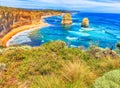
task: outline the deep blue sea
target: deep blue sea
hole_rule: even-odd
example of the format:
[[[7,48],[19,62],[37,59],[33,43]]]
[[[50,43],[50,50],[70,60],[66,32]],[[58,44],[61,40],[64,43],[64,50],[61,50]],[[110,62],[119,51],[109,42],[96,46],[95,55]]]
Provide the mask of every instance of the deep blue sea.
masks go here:
[[[40,46],[40,45],[50,41],[54,41],[59,40],[65,41],[68,46],[70,47],[74,47],[83,46],[87,48],[88,47],[91,45],[97,45],[104,48],[109,47],[109,48],[113,47],[115,48],[116,43],[119,42],[120,42],[120,14],[114,14],[96,13],[87,13],[75,12],[77,13],[72,13],[73,24],[68,26],[65,26],[61,25],[61,22],[62,16],[54,16],[46,18],[45,19],[46,22],[50,24],[51,24],[51,26],[45,27],[38,30],[35,30],[29,33],[26,32],[22,34],[18,35],[13,39],[12,38],[9,42],[10,45],[21,44],[21,45],[26,44],[32,46]],[[90,22],[89,28],[82,28],[81,26],[81,22],[84,17],[88,17]]]

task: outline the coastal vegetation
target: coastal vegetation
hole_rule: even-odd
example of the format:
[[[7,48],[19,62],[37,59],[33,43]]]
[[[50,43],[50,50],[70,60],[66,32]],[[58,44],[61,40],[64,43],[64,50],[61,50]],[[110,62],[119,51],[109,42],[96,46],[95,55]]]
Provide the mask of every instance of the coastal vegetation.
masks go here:
[[[38,47],[22,46],[17,46],[5,48],[0,48],[0,88],[106,88],[107,85],[108,87],[107,88],[119,88],[119,78],[118,78],[120,73],[119,68],[120,70],[120,58],[118,54],[114,51],[109,49],[109,48],[104,49],[96,46],[91,46],[87,49],[81,48],[83,47],[75,48],[68,48],[64,42],[60,41],[55,41],[53,42],[49,42]],[[104,86],[100,86],[103,81],[105,84]]]

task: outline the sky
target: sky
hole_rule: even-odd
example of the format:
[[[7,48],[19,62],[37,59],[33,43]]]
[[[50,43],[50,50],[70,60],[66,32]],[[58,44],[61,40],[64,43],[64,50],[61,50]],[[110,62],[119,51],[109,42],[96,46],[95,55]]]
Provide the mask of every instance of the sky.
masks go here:
[[[35,9],[49,9],[64,10],[74,10],[84,12],[92,12],[107,13],[120,13],[120,0],[0,0],[0,6],[16,7],[19,8]]]

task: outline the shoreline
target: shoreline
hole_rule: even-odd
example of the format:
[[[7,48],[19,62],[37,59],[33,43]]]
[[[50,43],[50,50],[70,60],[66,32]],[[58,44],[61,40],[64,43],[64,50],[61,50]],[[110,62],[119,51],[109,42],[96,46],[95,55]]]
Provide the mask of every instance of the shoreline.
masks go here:
[[[12,36],[12,38],[11,38],[7,41],[6,46],[7,47],[11,46],[10,43],[11,45],[11,41],[13,41],[15,39],[17,39],[15,38],[21,35],[26,34],[26,36],[27,38],[29,34],[33,31],[44,27],[49,26],[49,24],[45,26],[41,26],[38,28],[30,28],[32,29],[22,31]]]
[[[54,15],[49,15],[51,16],[42,16],[39,24],[23,25],[25,26],[18,27],[13,29],[9,32],[1,39],[0,38],[1,42],[1,45],[4,47],[8,47],[9,45],[8,41],[14,37],[15,35],[25,31],[29,31],[27,30],[32,31],[36,29],[37,29],[48,26],[51,24],[45,23],[44,18],[50,17]]]

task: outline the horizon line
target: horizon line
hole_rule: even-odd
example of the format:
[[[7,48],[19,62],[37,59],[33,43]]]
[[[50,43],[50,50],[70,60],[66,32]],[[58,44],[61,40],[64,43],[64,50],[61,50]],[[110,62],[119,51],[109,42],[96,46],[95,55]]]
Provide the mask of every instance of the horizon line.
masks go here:
[[[115,13],[111,12],[102,12],[90,11],[86,11],[74,10],[61,9],[48,9],[44,8],[46,9],[42,8],[44,9],[34,8],[26,8],[20,7],[8,6],[0,5],[0,7],[12,8],[17,9],[30,10],[55,10],[62,11],[75,12],[88,13],[98,13],[103,14],[101,13],[106,14],[120,14],[120,13],[117,13],[113,12]]]

